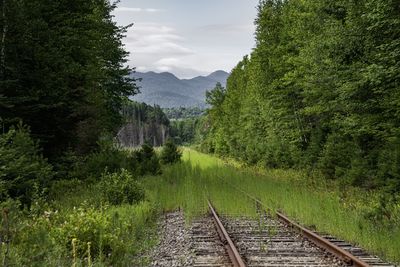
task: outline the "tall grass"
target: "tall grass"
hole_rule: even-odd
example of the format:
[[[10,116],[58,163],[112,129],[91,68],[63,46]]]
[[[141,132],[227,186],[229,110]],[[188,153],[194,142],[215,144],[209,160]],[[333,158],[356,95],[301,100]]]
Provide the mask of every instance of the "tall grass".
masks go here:
[[[11,242],[9,254],[5,256],[5,249],[0,246],[0,262],[7,262],[6,266],[88,266],[89,262],[94,266],[146,266],[147,258],[138,256],[143,254],[155,244],[157,210],[151,201],[143,201],[133,204],[111,205],[103,201],[96,185],[80,184],[78,181],[68,193],[66,184],[59,185],[67,192],[58,191],[60,196],[51,202],[35,203],[31,208],[30,212],[20,209],[16,201],[11,201],[7,204],[7,208],[10,212],[10,228]],[[4,232],[4,227],[0,227],[0,234]],[[1,219],[0,226],[4,226]]]
[[[143,181],[148,192],[159,204],[163,210],[184,209],[188,221],[207,212],[207,197],[211,200],[219,212],[236,216],[255,216],[255,209],[252,202],[248,199],[235,188],[239,188],[260,199],[263,204],[273,210],[280,210],[301,223],[321,232],[325,232],[359,245],[373,253],[394,261],[400,262],[400,214],[393,214],[398,217],[397,223],[378,224],[369,220],[365,215],[368,210],[372,209],[377,202],[379,197],[377,193],[351,188],[344,189],[337,185],[313,178],[300,171],[286,170],[268,170],[244,167],[234,162],[228,163],[215,157],[199,153],[195,151],[186,149],[181,163],[177,164],[166,169],[161,177],[148,177]],[[390,222],[396,222],[396,218]]]

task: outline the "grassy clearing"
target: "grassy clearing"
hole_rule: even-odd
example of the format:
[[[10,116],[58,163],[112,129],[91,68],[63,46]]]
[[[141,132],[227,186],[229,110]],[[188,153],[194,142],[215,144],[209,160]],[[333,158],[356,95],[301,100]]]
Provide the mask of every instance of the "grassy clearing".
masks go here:
[[[379,200],[379,194],[350,188],[344,189],[338,185],[308,178],[310,176],[299,171],[277,170],[267,170],[252,168],[246,168],[237,163],[228,164],[220,159],[186,149],[184,153],[184,162],[168,167],[160,177],[149,177],[144,180],[145,187],[153,199],[157,201],[163,210],[185,209],[188,221],[207,211],[205,198],[210,198],[219,211],[233,215],[242,215],[255,216],[255,210],[251,202],[231,186],[239,188],[257,197],[268,207],[274,210],[280,210],[304,224],[319,231],[326,232],[357,244],[387,259],[400,262],[400,206],[391,219],[378,224],[366,218],[365,214],[372,210]]]

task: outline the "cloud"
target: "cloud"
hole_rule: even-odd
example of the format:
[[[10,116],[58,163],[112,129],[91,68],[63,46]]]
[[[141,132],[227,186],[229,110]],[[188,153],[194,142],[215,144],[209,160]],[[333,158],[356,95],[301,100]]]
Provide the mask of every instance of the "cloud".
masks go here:
[[[162,11],[161,9],[149,8],[143,8],[125,7],[118,7],[113,11],[116,12],[146,12],[153,13]]]
[[[162,72],[171,72],[178,76],[178,77],[185,78],[191,78],[196,76],[208,74],[210,72],[198,69],[194,69],[188,57],[182,57],[178,58],[174,57],[166,57],[168,58],[163,58],[157,61],[153,64],[156,70]]]
[[[194,51],[188,48],[182,43],[185,39],[181,36],[177,34],[176,30],[170,27],[154,23],[139,23],[136,24],[128,30],[126,38],[124,42],[129,51],[130,51],[134,54],[156,54],[164,56],[167,55],[175,56],[180,55],[189,55],[194,53]]]
[[[154,12],[152,13],[157,12],[161,12],[162,10],[161,9],[147,8],[144,10],[147,12],[152,12],[150,13]]]
[[[148,68],[144,66],[138,66],[137,68],[136,66],[136,71],[143,72],[149,71],[148,70]]]
[[[151,70],[161,72],[172,72],[183,77],[195,76],[204,72],[198,70],[192,69],[187,59],[198,54],[194,50],[187,47],[186,44],[186,40],[175,28],[160,24],[161,23],[138,23],[129,29],[124,40],[124,44],[127,51],[130,51],[129,62],[130,65],[137,66],[137,71],[143,72]]]

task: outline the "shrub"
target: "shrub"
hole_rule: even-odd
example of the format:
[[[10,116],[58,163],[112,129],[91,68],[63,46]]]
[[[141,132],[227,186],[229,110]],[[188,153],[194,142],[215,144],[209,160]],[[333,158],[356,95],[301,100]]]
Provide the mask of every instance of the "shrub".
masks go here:
[[[104,210],[98,210],[89,206],[87,207],[83,206],[78,208],[74,208],[71,212],[63,215],[60,215],[50,212],[47,219],[42,216],[37,218],[35,222],[42,224],[46,222],[49,224],[50,235],[57,245],[61,245],[60,250],[70,255],[75,252],[77,258],[87,257],[89,253],[88,248],[88,244],[90,241],[90,253],[92,257],[97,257],[101,255],[109,255],[121,249],[123,245],[119,240],[117,236],[113,234],[112,219],[110,215]],[[34,232],[38,231],[38,226],[33,225],[33,230]]]
[[[164,145],[160,157],[161,163],[166,164],[172,164],[180,161],[181,159],[182,154],[177,147],[172,139],[168,139]]]
[[[104,200],[113,205],[119,205],[123,203],[133,204],[143,200],[144,198],[144,190],[140,184],[136,181],[128,171],[123,169],[120,173],[107,173],[103,174],[101,182],[99,184],[99,190],[103,196]]]
[[[137,163],[137,173],[141,175],[147,174],[151,174],[155,175],[160,173],[161,171],[161,167],[159,161],[159,159],[153,148],[150,144],[146,142],[142,146],[140,150],[134,152],[134,159]]]
[[[2,188],[0,191],[0,201],[4,200],[8,196],[15,199],[20,199],[23,204],[30,204],[32,200],[33,195],[36,187],[42,189],[47,186],[52,179],[54,175],[52,167],[43,157],[40,153],[38,145],[30,136],[29,129],[21,125],[17,128],[12,128],[7,132],[0,135],[0,184]]]
[[[90,177],[95,178],[100,177],[105,171],[112,172],[118,172],[122,169],[126,169],[130,171],[135,171],[137,165],[133,157],[130,152],[125,150],[121,149],[114,144],[112,140],[106,139],[99,142],[99,147],[98,151],[94,152],[87,156],[86,160],[75,166],[74,175],[83,179]]]

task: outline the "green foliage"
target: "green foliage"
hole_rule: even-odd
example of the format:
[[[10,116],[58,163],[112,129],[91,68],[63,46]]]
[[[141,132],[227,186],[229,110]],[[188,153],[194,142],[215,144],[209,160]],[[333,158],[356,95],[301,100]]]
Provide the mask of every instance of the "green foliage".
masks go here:
[[[226,91],[224,87],[222,87],[221,83],[217,83],[215,87],[211,90],[210,91],[206,91],[206,103],[214,107],[218,107],[219,106],[223,103],[225,96]]]
[[[72,251],[72,243],[75,238],[75,242],[77,257],[82,258],[88,254],[87,249],[87,243],[91,242],[91,254],[95,257],[101,255],[105,255],[116,252],[112,250],[119,250],[123,245],[118,241],[117,237],[111,234],[112,221],[111,216],[103,211],[99,211],[91,207],[80,207],[75,209],[70,213],[65,216],[65,222],[61,225],[53,230],[51,233],[56,242],[63,245],[67,251]],[[57,216],[50,213],[49,216]]]
[[[5,200],[7,197],[11,197],[15,199],[19,199],[23,204],[30,204],[35,194],[35,188],[40,188],[42,189],[48,186],[54,175],[51,164],[50,166],[40,153],[38,145],[30,136],[29,130],[26,127],[20,126],[16,129],[12,128],[7,132],[0,135],[0,202]]]
[[[126,170],[122,169],[120,173],[104,173],[98,185],[98,190],[102,195],[104,200],[110,204],[113,205],[130,204],[134,204],[144,200],[144,191],[140,184],[134,179],[131,173]]]
[[[131,152],[121,149],[113,143],[113,141],[109,138],[105,138],[99,142],[99,147],[98,151],[93,152],[87,156],[86,160],[84,160],[75,164],[75,169],[72,175],[74,175],[83,179],[91,178],[96,179],[101,176],[104,171],[113,172],[117,172],[121,169],[126,169],[131,171],[135,171],[137,162]]]
[[[157,155],[154,150],[154,149],[149,143],[145,142],[140,149],[134,152],[134,156],[135,160],[139,163],[138,168],[139,172],[141,175],[148,174],[159,174],[161,171],[161,167],[158,156]]]
[[[116,265],[128,265],[132,263],[132,256],[140,252],[141,248],[141,243],[151,227],[156,214],[153,206],[147,202],[142,202],[135,205],[111,206],[103,206],[99,208],[83,203],[71,210],[61,206],[66,199],[62,199],[57,209],[48,208],[43,210],[38,214],[29,214],[29,218],[25,216],[17,209],[10,209],[10,215],[18,215],[17,219],[10,220],[11,243],[9,256],[6,261],[12,266],[70,266],[74,262],[84,265],[88,260],[89,252],[93,263],[103,266]]]
[[[160,107],[156,105],[154,106],[147,105],[146,103],[140,103],[128,100],[126,100],[122,109],[122,114],[124,118],[127,122],[135,121],[139,123],[153,123],[162,124],[167,126],[169,125],[169,121],[166,115]]]
[[[120,110],[123,99],[138,92],[134,82],[129,76],[131,69],[124,67],[127,55],[123,48],[122,39],[127,27],[120,27],[113,22],[111,13],[115,6],[108,1],[84,1],[80,0],[64,1],[37,0],[29,1],[10,0],[1,2],[3,13],[0,22],[3,36],[1,45],[2,51],[0,69],[0,94],[1,98],[0,113],[6,129],[20,120],[30,126],[33,138],[38,139],[45,155],[59,155],[68,147],[72,147],[80,153],[86,153],[94,148],[102,131],[114,131],[121,121]]]
[[[181,159],[182,153],[178,148],[172,139],[168,139],[164,145],[161,152],[160,159],[161,163],[164,164],[171,164],[179,162]]]
[[[205,113],[205,109],[203,109],[199,107],[175,107],[173,108],[163,108],[163,111],[166,115],[168,119],[173,120],[181,120],[197,118],[203,116]]]
[[[257,216],[253,202],[235,188],[242,189],[260,200],[265,206],[273,211],[280,210],[304,225],[313,226],[318,232],[324,232],[358,245],[377,255],[396,262],[400,261],[400,208],[398,196],[396,201],[390,201],[391,197],[390,192],[368,191],[357,187],[347,186],[343,187],[338,181],[325,179],[317,172],[308,173],[296,170],[268,169],[253,166],[247,168],[244,163],[226,159],[222,159],[185,149],[182,162],[167,167],[160,177],[148,177],[142,181],[150,195],[156,199],[164,210],[184,209],[186,217],[189,221],[208,212],[206,199],[209,198],[221,213],[239,217],[246,216]]]
[[[400,125],[400,41],[400,20],[398,16],[398,5],[396,1],[376,1],[372,0],[352,1],[302,1],[298,0],[282,1],[264,0],[259,3],[256,21],[256,47],[249,57],[244,57],[232,71],[225,90],[219,87],[208,93],[208,102],[211,106],[208,112],[207,124],[202,126],[207,132],[202,141],[202,150],[234,157],[252,164],[260,163],[270,167],[318,169],[329,178],[341,180],[341,184],[350,184],[371,188],[390,187],[398,191],[400,177],[396,169],[397,153],[391,153],[389,147],[394,147]]]
[[[177,144],[190,144],[195,143],[197,138],[198,138],[198,131],[200,127],[201,119],[202,118],[190,118],[186,119],[174,120],[170,121],[170,135],[174,140]]]

